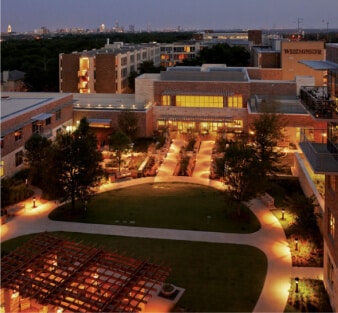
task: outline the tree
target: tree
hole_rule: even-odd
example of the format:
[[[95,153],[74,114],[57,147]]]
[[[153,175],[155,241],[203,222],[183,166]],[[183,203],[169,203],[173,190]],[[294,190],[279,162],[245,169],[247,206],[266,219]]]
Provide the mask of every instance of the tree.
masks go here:
[[[119,173],[120,171],[120,167],[123,153],[129,148],[130,148],[131,142],[132,144],[131,140],[124,132],[120,131],[117,131],[111,135],[108,140],[109,147],[113,149],[115,151],[119,167]]]
[[[94,187],[98,185],[103,173],[100,163],[102,160],[102,155],[97,149],[97,140],[95,135],[90,129],[89,124],[84,117],[80,122],[78,127],[74,133],[63,133],[58,136],[53,147],[53,170],[59,182],[62,189],[62,193],[64,200],[71,200],[72,209],[75,210],[75,200],[80,199],[84,201],[88,200],[94,191]]]
[[[139,129],[138,124],[138,119],[136,113],[131,111],[124,111],[119,114],[118,119],[119,128],[133,141],[136,137],[137,133]]]
[[[36,185],[42,188],[50,186],[49,182],[49,178],[47,172],[49,165],[50,155],[52,143],[49,139],[38,134],[34,134],[25,142],[25,156],[29,164],[29,174],[32,184]]]
[[[240,216],[240,206],[243,201],[248,201],[255,197],[258,191],[260,191],[260,185],[257,179],[257,169],[259,166],[257,157],[255,151],[252,147],[239,143],[233,143],[226,149],[224,159],[225,160],[224,167],[224,183],[228,189],[228,192],[232,198],[236,201],[238,214]]]
[[[281,115],[278,115],[274,113],[264,113],[254,120],[252,124],[253,132],[253,140],[257,146],[257,152],[260,162],[260,169],[259,173],[262,179],[266,179],[267,174],[274,174],[278,172],[282,169],[281,162],[280,163],[283,154],[279,152],[276,148],[278,141],[284,139],[283,127],[286,125]]]

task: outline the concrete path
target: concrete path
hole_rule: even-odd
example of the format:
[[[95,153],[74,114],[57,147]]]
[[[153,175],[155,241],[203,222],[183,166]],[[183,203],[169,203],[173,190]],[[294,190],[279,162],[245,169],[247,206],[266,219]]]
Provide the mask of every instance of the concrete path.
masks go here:
[[[203,141],[202,140],[201,145],[196,157],[196,162],[194,171],[192,176],[207,179],[209,178],[210,172],[211,160],[212,150],[215,142],[211,140],[209,141]]]
[[[258,198],[249,203],[251,209],[259,220],[262,226],[260,230],[251,234],[241,234],[165,229],[148,228],[127,226],[88,224],[52,221],[48,219],[48,215],[58,204],[41,200],[38,189],[36,190],[36,208],[32,208],[32,199],[18,205],[25,206],[18,215],[8,220],[7,224],[1,225],[1,242],[18,236],[46,231],[66,231],[146,238],[153,238],[207,242],[227,243],[249,245],[259,248],[265,253],[268,261],[267,274],[262,291],[253,312],[283,312],[287,301],[291,278],[297,276],[301,278],[305,277],[322,278],[322,268],[317,269],[309,268],[293,268],[292,266],[290,250],[283,230],[278,220],[264,204]],[[113,189],[123,188],[134,185],[152,182],[180,182],[195,183],[220,189],[225,188],[222,183],[204,178],[204,167],[196,168],[196,177],[176,177],[169,173],[173,165],[170,158],[175,155],[177,149],[181,143],[177,141],[171,148],[168,154],[169,159],[164,161],[162,165],[162,176],[142,178],[121,182],[104,184],[100,189],[101,192]],[[207,143],[205,150],[210,151]]]
[[[167,155],[164,160],[162,164],[159,168],[158,170],[157,177],[163,177],[172,176],[175,170],[177,163],[177,159],[182,146],[184,145],[184,141],[182,140],[173,140],[173,141],[169,148]]]

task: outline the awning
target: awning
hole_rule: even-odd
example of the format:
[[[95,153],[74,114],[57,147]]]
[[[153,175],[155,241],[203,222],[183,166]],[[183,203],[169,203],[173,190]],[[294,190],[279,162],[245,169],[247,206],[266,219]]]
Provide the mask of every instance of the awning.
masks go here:
[[[86,120],[88,121],[90,127],[103,128],[107,128],[111,127],[111,119],[104,119],[94,118],[90,118]]]
[[[32,120],[37,121],[42,121],[47,119],[53,116],[53,114],[47,113],[44,113],[37,115],[31,118]]]
[[[298,62],[302,64],[303,64],[315,70],[338,70],[338,64],[330,61],[311,60],[302,60]]]

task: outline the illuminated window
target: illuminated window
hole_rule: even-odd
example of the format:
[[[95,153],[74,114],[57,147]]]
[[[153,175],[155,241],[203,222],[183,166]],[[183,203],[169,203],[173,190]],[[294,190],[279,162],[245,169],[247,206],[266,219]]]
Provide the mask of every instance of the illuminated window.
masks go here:
[[[4,175],[4,162],[2,159],[0,162],[0,177],[3,177]]]
[[[37,134],[41,134],[43,130],[43,122],[41,121],[35,121],[37,122],[33,122],[32,125],[32,133]]]
[[[170,106],[171,104],[171,99],[169,95],[163,95],[162,98],[162,106]]]
[[[232,128],[243,128],[243,120],[234,120],[226,123],[227,125],[227,127]]]
[[[238,108],[242,108],[243,106],[243,104],[242,95],[232,95],[234,96],[229,96],[228,99],[228,107]]]
[[[18,129],[14,132],[15,140],[16,141],[18,141],[22,139],[22,137],[23,129],[21,128],[19,129]]]
[[[328,232],[329,230],[329,235],[333,238],[334,238],[335,232],[335,218],[331,212],[329,212],[329,227]]]
[[[194,107],[215,108],[222,108],[223,106],[223,97],[221,96],[201,96],[181,95],[176,95],[176,106],[187,107]]]
[[[18,152],[15,155],[15,164],[16,166],[20,166],[23,162],[23,152],[22,150]]]

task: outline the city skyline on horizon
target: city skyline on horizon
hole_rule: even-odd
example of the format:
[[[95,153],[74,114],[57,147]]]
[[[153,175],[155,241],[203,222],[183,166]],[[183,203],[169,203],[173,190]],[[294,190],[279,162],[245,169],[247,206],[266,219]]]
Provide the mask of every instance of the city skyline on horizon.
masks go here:
[[[103,23],[108,30],[118,26],[128,30],[130,25],[134,26],[135,31],[150,30],[180,29],[185,30],[212,29],[320,29],[326,30],[338,28],[338,0],[325,0],[325,2],[317,0],[285,0],[281,2],[275,3],[270,0],[187,0],[171,0],[170,3],[151,0],[102,0],[98,1],[88,0],[62,0],[45,2],[45,0],[30,0],[28,9],[23,0],[3,0],[1,4],[1,32],[7,32],[7,26],[11,25],[13,32],[30,32],[43,27],[53,31],[57,29],[75,28],[90,29],[98,29]]]

